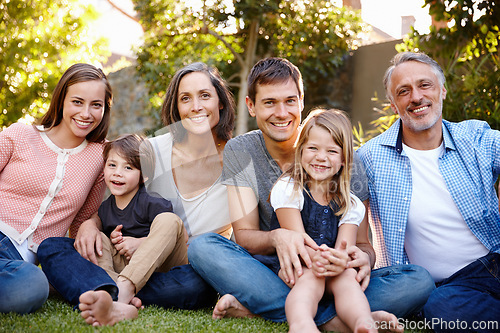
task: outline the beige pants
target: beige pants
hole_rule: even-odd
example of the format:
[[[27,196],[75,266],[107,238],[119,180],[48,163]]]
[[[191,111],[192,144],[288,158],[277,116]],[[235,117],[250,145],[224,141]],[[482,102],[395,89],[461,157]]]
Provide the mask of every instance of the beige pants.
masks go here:
[[[163,213],[156,216],[152,223],[149,234],[143,241],[130,260],[128,260],[116,250],[109,238],[103,233],[101,233],[103,246],[103,255],[98,258],[98,263],[110,276],[115,281],[121,276],[126,278],[134,284],[136,289],[136,293],[140,291],[154,272],[168,272],[171,268],[188,263],[187,256],[187,250],[185,229],[182,220],[176,215],[172,213]]]

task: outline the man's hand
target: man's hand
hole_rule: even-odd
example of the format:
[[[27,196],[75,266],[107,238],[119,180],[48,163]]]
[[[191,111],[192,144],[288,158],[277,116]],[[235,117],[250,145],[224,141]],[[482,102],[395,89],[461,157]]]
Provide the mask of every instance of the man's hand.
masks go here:
[[[145,238],[139,238],[131,237],[125,236],[127,237],[123,237],[121,242],[117,244],[114,244],[114,246],[119,253],[119,254],[125,256],[126,260],[130,260],[132,256],[138,248],[142,243]]]
[[[102,256],[102,241],[100,231],[97,226],[95,221],[92,217],[91,219],[84,221],[80,227],[77,233],[74,244],[75,249],[79,252],[81,256],[95,264],[97,264],[97,260],[96,253],[100,256]]]
[[[356,276],[356,279],[361,285],[363,292],[368,286],[370,278],[371,270],[370,258],[368,254],[360,249],[356,246],[351,246],[347,251],[351,260],[348,262],[347,267],[352,268],[357,268],[358,272]]]
[[[271,239],[272,245],[276,250],[279,259],[282,277],[287,285],[294,285],[295,283],[294,270],[300,278],[303,272],[301,258],[307,267],[311,268],[312,262],[309,254],[306,245],[314,250],[318,250],[318,246],[310,236],[305,233],[304,233],[281,228],[271,231]]]
[[[319,277],[331,277],[336,276],[343,272],[346,268],[349,260],[349,256],[346,247],[346,243],[347,242],[343,241],[338,249],[331,248],[324,244],[321,245],[316,253],[313,258],[313,263],[312,268],[315,275]]]

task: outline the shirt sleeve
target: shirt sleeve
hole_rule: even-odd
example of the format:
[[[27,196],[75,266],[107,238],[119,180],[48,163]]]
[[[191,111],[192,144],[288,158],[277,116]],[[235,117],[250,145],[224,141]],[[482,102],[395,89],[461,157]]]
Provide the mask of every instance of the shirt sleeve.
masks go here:
[[[351,193],[351,197],[352,203],[351,208],[339,222],[339,226],[340,226],[345,223],[350,224],[354,224],[358,226],[359,226],[363,219],[365,214],[365,206],[357,196]]]
[[[162,198],[152,197],[152,199],[148,208],[149,221],[150,223],[160,214],[167,212],[173,212],[173,208],[172,204],[169,200]]]
[[[256,183],[255,176],[251,177],[250,175],[255,175],[255,171],[253,169],[253,165],[250,154],[246,152],[243,146],[235,139],[231,139],[225,146],[223,154],[223,160],[222,183],[225,185],[252,187],[252,184]]]
[[[13,128],[9,127],[4,130],[0,132],[0,173],[9,162],[13,153],[14,149],[15,141],[14,143],[15,138],[11,135],[12,129]]]
[[[351,191],[362,201],[367,200],[369,197],[368,179],[364,165],[359,156],[357,152],[354,152],[353,157],[353,165],[351,175]]]
[[[304,199],[303,194],[301,190],[293,191],[294,183],[289,177],[285,177],[279,179],[273,187],[271,191],[270,198],[271,205],[275,211],[277,208],[293,208],[301,210],[303,209]]]

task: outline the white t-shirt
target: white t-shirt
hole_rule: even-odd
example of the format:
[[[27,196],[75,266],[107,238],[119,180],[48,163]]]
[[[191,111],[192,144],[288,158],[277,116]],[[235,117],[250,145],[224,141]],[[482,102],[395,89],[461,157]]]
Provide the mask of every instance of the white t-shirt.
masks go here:
[[[485,255],[489,252],[468,227],[449,192],[445,182],[439,170],[439,159],[444,153],[444,144],[434,150],[415,150],[403,144],[404,151],[410,160],[412,176],[412,193],[408,219],[405,234],[405,249],[411,263],[422,266],[427,269],[436,282],[443,280],[480,257]]]
[[[166,134],[155,137],[149,139],[154,149],[156,156],[155,176],[148,186],[148,192],[155,192],[171,202],[173,206],[173,212],[181,218],[187,230],[189,237],[189,243],[196,237],[202,234],[209,232],[221,233],[231,227],[228,206],[228,200],[226,186],[221,184],[221,177],[219,177],[211,187],[204,192],[192,198],[184,198],[177,188],[173,177],[171,161],[173,142],[171,134]]]
[[[294,191],[293,189],[294,181],[289,177],[281,177],[276,183],[272,189],[270,197],[270,201],[273,208],[275,210],[279,208],[295,208],[301,211],[303,209],[304,199],[302,191]],[[365,211],[365,207],[358,197],[351,193],[351,200],[352,204],[350,209],[339,222],[339,226],[345,223],[350,224],[354,224],[359,226],[364,217]]]

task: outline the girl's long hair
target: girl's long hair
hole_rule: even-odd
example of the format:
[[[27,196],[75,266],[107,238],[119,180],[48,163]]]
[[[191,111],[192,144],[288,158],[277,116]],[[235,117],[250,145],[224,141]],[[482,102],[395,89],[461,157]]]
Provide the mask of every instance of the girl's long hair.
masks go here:
[[[301,163],[303,149],[309,138],[309,134],[312,128],[318,126],[324,129],[330,133],[334,141],[342,150],[344,166],[331,179],[328,193],[329,201],[333,200],[338,207],[337,216],[343,217],[351,208],[350,189],[351,167],[353,156],[353,141],[351,127],[351,123],[345,112],[335,109],[317,109],[310,112],[302,124],[299,135],[295,144],[295,154],[294,163],[281,177],[287,176],[294,180],[294,194],[303,191],[308,182],[311,181],[311,177],[306,173]]]

